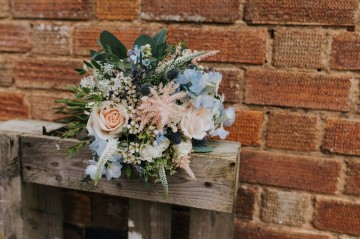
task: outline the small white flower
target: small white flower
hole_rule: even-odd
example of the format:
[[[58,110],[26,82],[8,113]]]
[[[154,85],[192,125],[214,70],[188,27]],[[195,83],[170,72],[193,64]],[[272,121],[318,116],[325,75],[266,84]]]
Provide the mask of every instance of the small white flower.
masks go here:
[[[108,181],[112,178],[119,178],[121,175],[121,171],[122,165],[118,162],[111,162],[110,164],[109,162],[106,172],[106,177]]]

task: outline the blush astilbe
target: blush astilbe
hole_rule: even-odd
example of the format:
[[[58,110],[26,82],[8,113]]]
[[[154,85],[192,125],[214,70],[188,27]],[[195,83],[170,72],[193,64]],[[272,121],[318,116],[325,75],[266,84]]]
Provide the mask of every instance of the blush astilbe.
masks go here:
[[[176,82],[171,82],[164,86],[161,83],[157,89],[153,88],[150,88],[150,95],[141,98],[141,102],[137,109],[135,121],[139,123],[139,131],[143,130],[146,125],[155,125],[160,132],[162,132],[165,126],[174,127],[179,123],[182,118],[182,114],[184,110],[184,106],[178,105],[176,101],[183,101],[186,95],[186,92],[175,92],[179,86]]]

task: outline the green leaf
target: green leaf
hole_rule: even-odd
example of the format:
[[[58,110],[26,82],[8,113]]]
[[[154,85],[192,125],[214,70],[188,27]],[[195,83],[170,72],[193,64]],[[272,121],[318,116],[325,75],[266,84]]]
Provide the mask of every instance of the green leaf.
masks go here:
[[[106,60],[109,56],[109,54],[107,53],[101,53],[96,55],[92,58],[96,61],[102,61]]]
[[[94,60],[91,59],[91,62],[93,66],[99,70],[101,70],[101,66]]]
[[[126,47],[122,44],[120,40],[117,38],[111,33],[107,31],[103,31],[100,35],[100,42],[103,47],[105,50],[109,47],[111,48],[111,52],[116,55],[120,58],[126,58],[127,56],[127,51]]]
[[[78,72],[82,72],[84,70],[81,68],[75,68],[77,69],[73,69]]]
[[[214,148],[210,146],[202,146],[196,147],[198,146],[193,146],[193,148],[192,152],[199,153],[205,153],[212,152]]]
[[[156,41],[152,38],[150,36],[143,34],[136,39],[134,43],[134,46],[137,45],[140,47],[141,46],[148,44],[151,46],[152,54],[152,56],[156,56],[157,54],[157,48]]]
[[[79,75],[84,75],[86,72],[86,70],[83,70],[79,72]]]
[[[98,54],[98,52],[94,50],[90,50],[90,56],[93,57],[97,54]]]
[[[163,56],[165,45],[166,47],[166,41],[167,29],[164,29],[162,30],[154,36],[154,40],[155,40],[158,53],[158,56],[161,58]]]
[[[165,43],[166,39],[167,31],[167,29],[162,29],[161,31],[154,36],[154,40],[156,41],[156,45],[158,46]]]
[[[127,178],[130,178],[131,174],[132,171],[130,166],[128,164],[125,169],[126,171]]]
[[[93,65],[92,65],[88,62],[84,60],[83,59],[84,64],[88,67],[92,69],[93,69]]]
[[[83,178],[80,182],[84,183],[88,182],[92,180],[90,176],[91,175],[87,175],[87,176]]]

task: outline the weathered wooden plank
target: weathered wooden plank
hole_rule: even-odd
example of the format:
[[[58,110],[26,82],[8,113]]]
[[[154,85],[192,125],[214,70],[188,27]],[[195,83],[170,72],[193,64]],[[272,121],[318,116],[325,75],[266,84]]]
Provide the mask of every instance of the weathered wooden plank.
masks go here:
[[[129,199],[129,224],[128,239],[158,239],[160,238],[165,239],[170,239],[171,235],[171,205],[167,204],[153,202],[141,200],[133,199]]]
[[[23,203],[24,207],[23,211],[24,219],[26,222],[24,226],[25,239],[59,239],[63,238],[63,225],[62,190],[61,188],[57,188],[46,186],[29,183],[26,183],[23,188]]]
[[[2,122],[0,124],[0,132],[4,132],[2,133],[8,132],[20,134],[29,133],[40,135],[41,135],[43,131],[43,127],[45,127],[48,133],[49,132],[61,128],[65,125],[62,124],[51,122],[35,120],[21,119],[15,119],[17,120],[13,120]]]
[[[0,134],[0,239],[6,239],[15,238],[20,239],[24,238],[23,227],[24,229],[24,222],[21,216],[22,206],[22,202],[21,198],[22,192],[20,171],[19,150],[19,143],[18,136],[14,134]]]
[[[218,212],[201,209],[191,208],[190,211],[190,232],[189,239],[233,239],[234,223],[234,214],[230,213]]]
[[[234,196],[236,194],[237,176],[239,162],[237,158],[241,144],[233,142],[217,141],[211,142],[215,148],[214,152],[206,154],[192,154],[191,166],[197,178],[194,182],[184,171],[168,178],[169,184],[169,197],[165,200],[162,194],[162,188],[160,184],[151,184],[154,191],[147,190],[142,183],[136,178],[128,179],[124,177],[110,182],[105,181],[101,181],[100,186],[96,187],[91,183],[81,183],[80,180],[85,176],[84,172],[87,160],[91,159],[91,153],[89,149],[82,150],[80,153],[71,159],[66,159],[65,151],[67,147],[77,142],[77,140],[60,140],[59,138],[43,136],[21,135],[21,141],[23,176],[25,181],[40,184],[102,193],[138,199],[149,200],[155,202],[161,202],[224,212],[233,212]]]

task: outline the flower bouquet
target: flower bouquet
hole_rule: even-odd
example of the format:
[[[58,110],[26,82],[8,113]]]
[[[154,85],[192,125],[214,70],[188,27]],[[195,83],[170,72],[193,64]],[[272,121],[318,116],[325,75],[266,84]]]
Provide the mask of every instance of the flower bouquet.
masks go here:
[[[193,51],[186,49],[185,44],[171,45],[166,40],[165,28],[153,37],[142,35],[135,40],[133,49],[129,50],[110,32],[104,31],[100,34],[100,38],[97,42],[101,49],[97,51],[90,50],[91,57],[89,61],[84,61],[83,69],[74,69],[85,76],[81,81],[80,85],[71,88],[77,98],[73,100],[59,100],[65,105],[57,109],[59,113],[70,114],[65,120],[67,127],[62,137],[69,137],[80,136],[81,142],[69,148],[68,153],[70,157],[89,142],[94,157],[89,161],[85,172],[87,176],[83,181],[94,180],[95,186],[103,176],[108,180],[121,177],[122,170],[129,177],[134,172],[146,185],[149,180],[162,183],[165,197],[168,193],[167,174],[174,175],[179,168],[184,170],[195,180],[195,176],[190,167],[190,152],[209,152],[213,149],[207,145],[207,136],[218,136],[223,140],[229,133],[222,127],[231,125],[235,119],[234,108],[223,109],[224,96],[217,93],[223,76],[212,69],[200,66],[198,62],[204,58],[218,53],[218,51]]]

